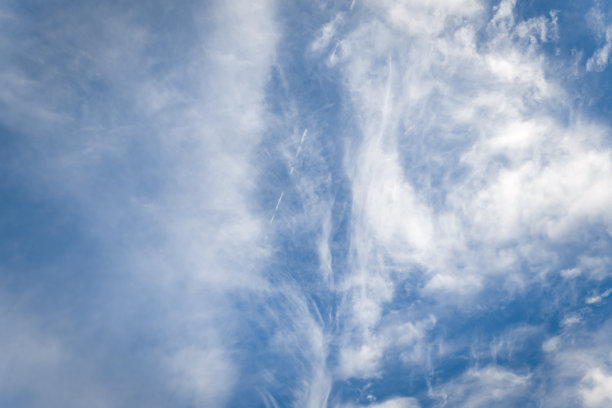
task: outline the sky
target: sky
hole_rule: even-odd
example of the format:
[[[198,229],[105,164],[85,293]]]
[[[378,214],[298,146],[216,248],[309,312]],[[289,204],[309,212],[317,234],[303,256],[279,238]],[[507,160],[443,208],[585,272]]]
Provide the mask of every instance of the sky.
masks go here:
[[[2,0],[0,10],[0,407],[335,407],[414,408],[437,407],[612,407],[612,15],[612,3],[604,0],[266,0],[142,1]]]

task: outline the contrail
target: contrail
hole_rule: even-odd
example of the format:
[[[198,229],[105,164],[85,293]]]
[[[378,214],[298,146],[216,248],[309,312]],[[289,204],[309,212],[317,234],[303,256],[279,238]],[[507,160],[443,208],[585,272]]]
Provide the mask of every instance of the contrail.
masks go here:
[[[301,137],[301,139],[297,150],[293,160],[294,161],[294,165],[292,165],[289,174],[292,175],[295,169],[294,166],[301,152],[302,148],[305,138],[308,133],[308,129],[306,127]]]
[[[284,192],[281,192],[280,196],[277,202],[276,206],[274,210],[274,212],[270,220],[270,222],[271,224],[274,220],[280,204],[284,194]]]
[[[306,128],[303,133],[301,137],[300,143],[297,150],[294,160],[297,159],[301,151],[304,140],[308,132],[308,129]]]
[[[293,161],[296,162],[301,152],[304,141],[308,133],[308,129],[306,128],[305,128],[302,134],[300,142],[298,148],[294,157]],[[270,224],[274,221],[275,217],[283,197],[284,193],[285,192],[282,192],[275,207],[274,212],[270,220]],[[293,165],[290,170],[289,174],[292,175],[295,169]]]

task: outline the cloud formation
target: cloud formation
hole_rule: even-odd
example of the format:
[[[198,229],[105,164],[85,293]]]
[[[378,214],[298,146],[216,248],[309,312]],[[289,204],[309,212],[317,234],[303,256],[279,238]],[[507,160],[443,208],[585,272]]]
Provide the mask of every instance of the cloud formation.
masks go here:
[[[237,0],[170,4],[158,0],[146,6],[105,2],[6,3],[0,6],[0,190],[6,199],[0,206],[0,322],[6,329],[0,335],[0,406],[130,406],[461,407],[536,405],[597,407],[611,402],[612,368],[608,352],[612,233],[612,155],[607,73],[611,40],[608,10],[596,1],[583,6],[506,0],[291,2]]]

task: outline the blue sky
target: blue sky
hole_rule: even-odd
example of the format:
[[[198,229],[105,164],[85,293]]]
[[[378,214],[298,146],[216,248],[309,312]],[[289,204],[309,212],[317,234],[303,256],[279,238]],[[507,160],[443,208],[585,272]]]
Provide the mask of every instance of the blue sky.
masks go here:
[[[612,6],[606,1],[461,0],[231,1],[6,1],[0,4],[0,390],[0,407],[379,407],[606,407],[612,405],[612,119]]]

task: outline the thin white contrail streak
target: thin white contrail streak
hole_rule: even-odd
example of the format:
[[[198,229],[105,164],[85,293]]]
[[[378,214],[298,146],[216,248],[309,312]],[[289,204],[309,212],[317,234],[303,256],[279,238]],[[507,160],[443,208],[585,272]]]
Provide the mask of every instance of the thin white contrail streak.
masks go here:
[[[308,129],[306,128],[305,128],[302,134],[300,142],[298,148],[294,157],[293,161],[296,162],[301,152],[304,141],[308,133]],[[275,208],[272,216],[270,220],[270,224],[274,221],[275,217],[281,202],[284,195],[284,190],[280,195]],[[292,175],[294,171],[294,166],[292,166],[290,170],[290,175]]]
[[[270,220],[270,223],[274,221],[275,216],[277,212],[283,197],[284,193],[285,192],[281,192],[281,193],[277,202],[276,206],[274,210],[274,212]]]
[[[308,129],[306,128],[303,133],[297,150],[293,160],[295,164],[301,152],[304,141],[306,136],[308,132]],[[292,175],[294,171],[294,166],[292,166],[289,174]]]
[[[306,128],[303,133],[301,137],[300,143],[297,150],[295,157],[295,159],[297,159],[302,149],[302,146],[306,136],[308,132],[308,129]]]

